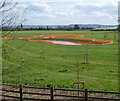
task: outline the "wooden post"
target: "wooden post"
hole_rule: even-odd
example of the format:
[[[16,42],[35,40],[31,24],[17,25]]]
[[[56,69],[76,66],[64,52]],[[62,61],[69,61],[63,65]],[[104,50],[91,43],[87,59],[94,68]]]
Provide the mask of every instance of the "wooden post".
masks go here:
[[[85,89],[85,101],[88,101],[88,91],[89,90]]]
[[[40,58],[44,58],[45,57],[44,54],[44,50],[42,46],[42,49],[40,51]]]
[[[40,50],[40,58],[43,58],[43,50],[44,49]]]
[[[22,90],[22,86],[20,84],[20,101],[23,101],[23,97]]]
[[[51,92],[51,101],[54,101],[54,93],[53,95],[54,88],[52,87],[50,88]]]
[[[104,34],[104,38],[107,38],[107,34]]]
[[[114,39],[116,39],[116,32],[114,35]]]
[[[86,62],[88,65],[88,52],[86,55]]]
[[[83,90],[84,88],[84,82],[83,84]]]
[[[79,74],[80,76],[79,69],[79,65],[77,59],[76,57],[76,59],[77,65],[76,63],[77,71],[77,79],[78,83],[80,80],[78,79],[80,79]],[[78,84],[78,88],[76,89],[79,89],[79,84]]]
[[[88,53],[86,53],[85,56],[85,64],[86,64],[90,63],[88,61]]]

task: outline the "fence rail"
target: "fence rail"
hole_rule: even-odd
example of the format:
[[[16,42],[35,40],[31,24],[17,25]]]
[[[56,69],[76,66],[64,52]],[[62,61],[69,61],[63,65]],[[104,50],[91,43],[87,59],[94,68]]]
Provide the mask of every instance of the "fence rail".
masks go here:
[[[56,101],[63,100],[61,101],[74,99],[74,101],[78,100],[79,98],[79,101],[91,101],[88,99],[92,99],[94,101],[94,99],[97,99],[97,101],[101,101],[99,100],[106,101],[119,101],[120,99],[120,92],[116,92],[100,91],[94,91],[86,89],[85,90],[71,89],[54,88],[52,87],[47,88],[33,87],[22,86],[12,85],[3,84],[1,85],[2,87],[2,92],[1,97],[2,95],[2,100],[7,100],[16,99],[20,101],[33,100],[40,100],[38,101],[45,100]]]

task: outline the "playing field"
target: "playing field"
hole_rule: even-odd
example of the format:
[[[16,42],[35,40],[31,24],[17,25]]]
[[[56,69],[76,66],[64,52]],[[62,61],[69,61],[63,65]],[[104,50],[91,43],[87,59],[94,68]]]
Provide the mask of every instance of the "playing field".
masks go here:
[[[90,38],[94,38],[106,40],[114,40],[114,44],[96,45],[57,45],[45,43],[28,41],[20,40],[2,40],[7,43],[3,45],[3,83],[19,84],[36,86],[45,87],[53,86],[58,87],[65,88],[65,87],[69,88],[73,88],[74,87],[73,83],[78,81],[77,63],[79,67],[79,76],[80,81],[84,81],[85,83],[85,88],[96,90],[113,91],[117,91],[118,89],[118,45],[117,32],[109,31],[98,31],[94,32],[90,31],[19,31],[14,34],[12,34],[6,37],[27,37],[25,38],[31,37],[34,35],[40,36],[38,35],[83,35],[86,37]],[[88,56],[88,64],[85,64],[85,57],[86,51],[89,55]]]

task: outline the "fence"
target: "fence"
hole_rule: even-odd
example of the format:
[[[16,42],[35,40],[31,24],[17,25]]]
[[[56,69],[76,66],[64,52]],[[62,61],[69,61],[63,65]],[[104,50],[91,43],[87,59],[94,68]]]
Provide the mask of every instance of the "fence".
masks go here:
[[[2,95],[1,93],[2,99],[4,101],[11,101],[9,100],[14,101],[38,101],[36,100],[40,101],[44,100],[45,101],[97,101],[95,100],[100,101],[119,101],[120,99],[120,92],[115,92],[99,91],[93,91],[85,89],[85,90],[69,89],[54,88],[52,87],[47,88],[33,87],[22,86],[20,85],[21,86],[15,85],[9,85],[3,84],[1,85],[2,87]]]

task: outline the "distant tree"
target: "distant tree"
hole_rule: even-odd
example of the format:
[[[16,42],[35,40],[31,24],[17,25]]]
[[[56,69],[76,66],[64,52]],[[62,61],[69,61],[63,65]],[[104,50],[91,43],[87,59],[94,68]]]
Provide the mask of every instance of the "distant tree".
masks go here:
[[[117,29],[120,33],[120,26],[119,24]]]
[[[75,24],[77,25],[74,25],[74,29],[80,29],[79,25]]]
[[[23,24],[22,25],[21,23],[20,28],[23,29]]]
[[[67,28],[67,26],[63,26],[63,29],[66,30]]]
[[[49,30],[49,26],[47,26],[47,30]]]
[[[57,28],[55,29],[61,30],[63,28],[61,26],[57,26]]]

